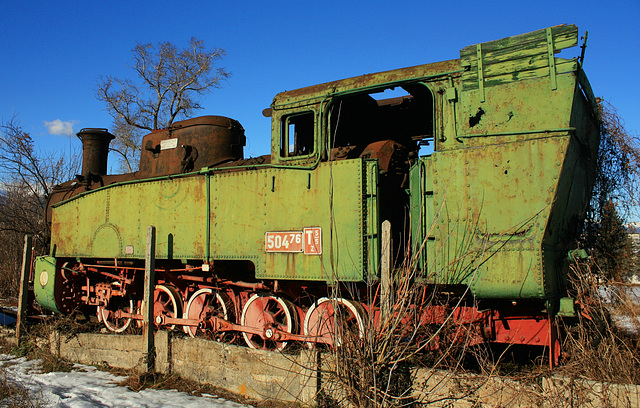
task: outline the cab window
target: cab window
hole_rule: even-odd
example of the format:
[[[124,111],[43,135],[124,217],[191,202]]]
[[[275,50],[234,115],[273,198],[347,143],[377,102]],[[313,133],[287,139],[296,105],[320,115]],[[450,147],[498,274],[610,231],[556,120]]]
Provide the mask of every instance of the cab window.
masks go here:
[[[331,157],[339,158],[343,157],[348,158],[359,157],[365,148],[372,143],[385,140],[393,140],[411,151],[416,151],[422,146],[432,144],[434,140],[434,111],[433,96],[428,87],[417,83],[397,87],[347,95],[334,99],[329,109],[330,118],[329,127]]]
[[[283,117],[281,125],[281,130],[280,153],[281,157],[290,157],[307,156],[314,153],[314,116],[313,112],[306,112],[299,114],[291,115]]]

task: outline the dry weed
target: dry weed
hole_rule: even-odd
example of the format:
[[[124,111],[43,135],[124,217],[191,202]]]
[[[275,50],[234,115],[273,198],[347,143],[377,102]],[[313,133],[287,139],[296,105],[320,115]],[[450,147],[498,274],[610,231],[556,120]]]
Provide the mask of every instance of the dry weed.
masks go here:
[[[353,327],[339,327],[337,331],[340,335],[340,346],[324,352],[320,363],[321,391],[318,397],[321,406],[392,407],[411,406],[416,404],[414,382],[417,367],[435,367],[457,369],[465,365],[465,359],[469,357],[468,340],[475,334],[471,326],[457,324],[449,313],[460,303],[460,299],[437,294],[433,285],[416,282],[400,282],[389,317],[380,319],[378,324],[374,324],[374,318],[368,315],[363,336]],[[424,321],[422,312],[428,305],[443,313],[444,324],[431,324]],[[414,280],[411,275],[408,279]]]
[[[10,408],[38,408],[43,406],[43,402],[35,395],[22,385],[8,378],[6,371],[2,367],[0,370],[0,406]]]
[[[243,404],[249,404],[258,408],[268,408],[272,407],[289,408],[296,408],[301,406],[295,403],[284,404],[267,401],[258,401],[232,393],[210,384],[205,384],[195,381],[183,378],[175,374],[147,373],[138,374],[123,370],[113,369],[107,370],[117,375],[125,375],[129,376],[125,380],[121,381],[118,385],[127,387],[133,391],[137,392],[146,389],[154,389],[175,390],[200,397],[204,395],[213,395],[230,401],[234,401]],[[108,367],[101,367],[102,370]]]
[[[586,378],[598,381],[626,384],[640,384],[640,307],[623,286],[602,278],[600,274],[594,272],[595,266],[588,263],[580,263],[572,266],[571,285],[574,297],[580,306],[580,311],[576,323],[568,327],[564,345],[567,354],[565,364],[558,370],[564,375],[574,378]]]
[[[321,391],[318,399],[322,406],[392,407],[416,405],[416,369],[423,368],[448,370],[454,376],[469,376],[475,378],[452,388],[455,395],[438,396],[451,401],[461,399],[471,401],[487,389],[487,385],[503,381],[513,381],[515,385],[507,387],[509,398],[519,401],[542,401],[546,396],[543,384],[548,378],[559,375],[569,379],[588,379],[607,383],[640,384],[640,307],[628,293],[617,285],[599,280],[588,264],[575,264],[572,272],[571,294],[579,303],[581,314],[573,321],[565,321],[566,334],[563,346],[565,353],[562,366],[550,371],[542,347],[522,346],[490,346],[482,344],[469,347],[475,334],[473,325],[462,325],[447,316],[441,325],[425,323],[421,318],[421,311],[428,307],[437,310],[450,311],[459,306],[467,306],[464,293],[448,297],[432,285],[422,283],[409,274],[396,284],[395,297],[390,317],[375,324],[370,316],[363,337],[352,331],[341,329],[342,346],[326,352],[321,363]],[[568,393],[581,400],[573,380],[563,385],[554,384],[554,393]],[[348,294],[353,298],[363,294],[352,290]],[[375,299],[375,292],[369,288],[368,299]],[[603,296],[603,288],[613,288],[608,295]],[[334,291],[331,296],[340,297],[340,293]]]
[[[78,333],[87,331],[92,329],[86,323],[84,317],[72,314],[65,316],[59,315],[49,316],[37,324],[26,325],[24,336],[19,343],[11,348],[10,354],[18,356],[41,360],[40,369],[41,373],[54,372],[70,372],[74,364],[60,358],[57,346],[53,341],[52,334],[56,332],[59,336],[58,341],[67,341],[72,338]]]

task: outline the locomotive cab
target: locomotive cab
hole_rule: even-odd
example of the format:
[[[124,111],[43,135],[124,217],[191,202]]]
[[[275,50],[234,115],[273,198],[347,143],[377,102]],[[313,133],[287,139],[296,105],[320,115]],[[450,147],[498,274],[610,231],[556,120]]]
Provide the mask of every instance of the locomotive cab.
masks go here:
[[[372,90],[339,92],[319,102],[314,99],[314,87],[295,91],[307,98],[299,97],[294,107],[289,107],[291,96],[287,93],[276,96],[273,107],[264,111],[265,115],[272,116],[272,163],[291,166],[312,165],[320,161],[342,160],[356,158],[382,158],[380,148],[387,146],[387,156],[389,147],[382,141],[393,141],[392,150],[404,149],[404,155],[415,159],[420,146],[434,141],[434,127],[435,115],[433,94],[426,83],[412,81],[405,84],[401,83],[388,88],[380,88]],[[381,162],[383,172],[387,174],[390,157],[386,157]],[[387,97],[391,93],[394,97]]]
[[[291,167],[312,168],[322,163],[359,159],[376,162],[378,197],[376,216],[393,224],[393,254],[402,259],[409,231],[404,221],[408,213],[409,197],[407,193],[410,165],[418,156],[420,146],[435,143],[434,128],[436,113],[434,109],[435,97],[428,83],[414,80],[400,81],[389,87],[366,87],[362,90],[349,89],[344,80],[280,94],[275,98],[271,108],[264,113],[272,117],[272,163]],[[364,76],[361,83],[375,82],[371,76]],[[338,90],[329,97],[323,94],[333,87]],[[377,269],[369,274],[377,275]]]

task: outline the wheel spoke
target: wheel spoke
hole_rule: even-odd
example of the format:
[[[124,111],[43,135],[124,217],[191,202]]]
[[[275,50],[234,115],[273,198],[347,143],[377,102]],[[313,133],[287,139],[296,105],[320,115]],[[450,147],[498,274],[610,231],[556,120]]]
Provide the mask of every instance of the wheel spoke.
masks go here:
[[[131,317],[118,317],[120,311],[130,313],[134,310],[133,306],[133,302],[129,297],[125,298],[119,297],[114,297],[109,300],[107,307],[99,306],[97,310],[98,316],[100,318],[107,329],[113,332],[120,333],[126,331],[130,326],[132,321]]]
[[[184,317],[188,319],[197,319],[203,322],[212,317],[234,322],[233,303],[228,295],[224,293],[215,292],[211,289],[205,288],[197,291],[192,295],[189,301],[185,312]],[[211,330],[193,326],[185,326],[186,333],[193,337],[204,337],[218,341],[231,343],[235,338],[235,335],[230,332],[221,332],[217,333]]]
[[[159,284],[155,286],[154,299],[154,317],[163,316],[175,318],[182,315],[182,307],[183,303],[181,295],[175,287],[167,284]],[[172,324],[162,326],[170,330],[175,329],[176,325]]]
[[[304,324],[304,334],[315,338],[315,342],[308,342],[308,347],[313,347],[314,343],[323,343],[334,347],[338,347],[344,343],[347,335],[352,335],[361,339],[364,337],[364,322],[366,318],[366,313],[363,307],[357,302],[342,298],[331,299],[325,298],[321,298],[307,311]]]
[[[269,338],[279,331],[295,333],[297,329],[297,315],[292,304],[284,299],[274,295],[262,295],[254,294],[245,304],[241,318],[241,325],[262,331],[261,335],[243,332],[243,336],[247,345],[252,348],[266,350],[281,350],[287,345],[287,341],[276,341]]]

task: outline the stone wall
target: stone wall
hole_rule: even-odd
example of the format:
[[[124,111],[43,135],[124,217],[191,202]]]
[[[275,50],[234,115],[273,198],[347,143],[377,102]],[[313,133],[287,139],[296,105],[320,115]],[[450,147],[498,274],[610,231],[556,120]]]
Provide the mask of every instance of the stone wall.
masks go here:
[[[321,375],[316,368],[320,363],[325,369],[331,365],[331,353],[320,353],[314,350],[303,350],[290,354],[268,352],[203,340],[180,337],[173,338],[166,330],[156,333],[156,370],[163,373],[175,373],[185,378],[212,385],[255,399],[315,404],[319,393],[339,401],[346,395],[345,390],[331,381],[331,375]],[[536,377],[526,381],[429,369],[415,369],[412,374],[415,401],[434,407],[529,407],[533,406],[554,407],[578,406],[583,407],[640,407],[640,386],[612,384],[559,377]],[[105,334],[79,334],[68,336],[52,333],[50,344],[53,352],[66,359],[90,365],[103,365],[140,371],[145,370],[142,336]]]
[[[187,338],[172,338],[167,331],[158,331],[155,336],[156,358],[156,371],[163,373],[175,373],[184,378],[214,385],[240,395],[259,400],[298,401],[313,401],[316,393],[317,385],[315,366],[317,355],[315,351],[305,350],[292,355],[262,351],[204,340]],[[66,359],[89,365],[104,365],[141,372],[145,368],[142,336],[132,335],[97,334],[82,333],[69,336],[53,332],[50,344],[53,352]]]
[[[414,372],[414,395],[417,400],[434,407],[516,407],[520,408],[537,407],[555,408],[576,407],[640,408],[640,386],[636,385],[613,384],[579,379],[572,379],[560,376],[542,377],[515,380],[496,376],[487,376],[464,373],[458,374],[441,370],[419,369]]]

